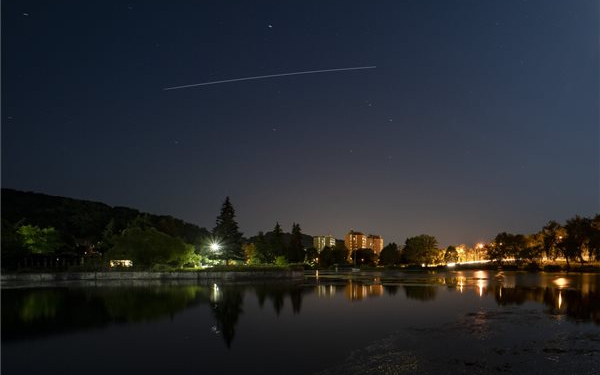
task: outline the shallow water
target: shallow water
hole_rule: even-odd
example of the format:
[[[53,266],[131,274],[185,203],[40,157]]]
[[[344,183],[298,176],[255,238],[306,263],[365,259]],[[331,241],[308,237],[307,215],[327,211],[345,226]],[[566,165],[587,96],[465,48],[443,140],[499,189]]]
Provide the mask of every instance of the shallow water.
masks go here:
[[[227,283],[143,282],[66,283],[2,289],[2,373],[89,374],[122,373],[232,374],[237,373],[286,374],[462,374],[526,373],[553,374],[600,374],[600,275],[478,271],[432,273],[390,272],[371,273],[310,272],[302,282]]]

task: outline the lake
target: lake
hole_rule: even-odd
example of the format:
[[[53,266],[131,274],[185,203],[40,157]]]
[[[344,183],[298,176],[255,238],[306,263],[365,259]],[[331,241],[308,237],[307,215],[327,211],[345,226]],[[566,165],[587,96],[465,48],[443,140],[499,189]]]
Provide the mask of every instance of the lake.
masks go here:
[[[412,374],[600,374],[600,274],[535,273],[499,271],[464,271],[431,273],[388,271],[380,272],[312,272],[298,282],[273,281],[252,283],[144,282],[71,283],[2,288],[2,374],[106,374],[110,373],[145,374]]]

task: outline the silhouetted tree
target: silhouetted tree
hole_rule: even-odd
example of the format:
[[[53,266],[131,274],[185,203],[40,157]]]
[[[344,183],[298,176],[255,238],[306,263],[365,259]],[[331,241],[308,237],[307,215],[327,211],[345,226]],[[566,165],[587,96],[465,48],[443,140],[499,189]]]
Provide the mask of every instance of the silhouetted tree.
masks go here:
[[[105,258],[109,259],[128,259],[132,260],[134,265],[141,265],[150,266],[156,264],[168,264],[174,266],[182,266],[189,263],[195,263],[195,259],[196,255],[193,246],[185,244],[181,239],[172,237],[151,227],[146,229],[134,227],[124,230],[121,235],[113,237],[114,246],[106,253]]]
[[[261,263],[272,263],[274,260],[274,256],[269,242],[262,231],[260,231],[256,239],[255,244],[255,248],[256,256]]]
[[[277,221],[271,236],[270,245],[273,256],[275,258],[286,255],[286,247],[283,240],[283,233],[280,225]]]
[[[235,211],[228,196],[222,206],[221,211],[216,221],[216,225],[213,231],[213,235],[216,240],[219,241],[221,248],[218,258],[226,261],[226,265],[231,260],[244,260],[244,252],[242,248],[242,234],[239,230],[238,225],[235,219]]]
[[[434,262],[438,256],[439,251],[437,248],[437,240],[432,236],[423,234],[415,237],[411,237],[406,239],[404,247],[402,251],[402,257],[405,262],[412,264],[430,264]]]
[[[448,246],[445,251],[444,256],[444,261],[447,263],[454,263],[458,261],[458,252],[455,246]]]
[[[359,249],[355,252],[356,260],[355,264],[360,265],[373,265],[375,264],[376,256],[375,252],[371,249],[367,248],[362,248],[364,249]]]
[[[289,262],[294,263],[299,263],[304,261],[305,256],[302,241],[302,236],[301,229],[299,224],[293,223],[290,242],[287,249],[287,258]]]
[[[551,220],[543,227],[541,232],[542,238],[542,242],[543,250],[546,256],[547,257],[553,260],[555,260],[559,253],[558,245],[565,235],[564,229],[558,222]]]
[[[385,246],[382,250],[379,257],[379,265],[395,265],[400,263],[400,251],[396,243],[392,242]]]
[[[590,254],[596,260],[600,260],[600,214],[597,214],[591,221],[591,225],[590,236],[588,245]]]

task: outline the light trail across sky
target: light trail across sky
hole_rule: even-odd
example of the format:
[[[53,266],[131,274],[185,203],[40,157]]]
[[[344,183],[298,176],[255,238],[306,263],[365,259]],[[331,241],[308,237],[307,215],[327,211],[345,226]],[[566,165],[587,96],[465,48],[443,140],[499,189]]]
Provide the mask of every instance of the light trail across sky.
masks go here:
[[[347,71],[355,70],[374,69],[377,67],[375,66],[363,66],[361,67],[356,67],[340,68],[319,70],[305,71],[286,73],[268,75],[248,77],[224,80],[215,81],[193,84],[179,86],[169,87],[163,89],[163,91],[180,89],[193,87],[210,85],[233,82],[262,79],[278,77],[298,75],[311,74],[332,72]]]

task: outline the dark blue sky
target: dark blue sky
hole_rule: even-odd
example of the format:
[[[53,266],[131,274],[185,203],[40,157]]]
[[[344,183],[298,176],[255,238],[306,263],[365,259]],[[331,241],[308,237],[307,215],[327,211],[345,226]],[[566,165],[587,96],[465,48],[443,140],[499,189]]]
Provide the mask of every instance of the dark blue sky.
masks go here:
[[[2,3],[2,186],[132,207],[158,214],[169,214],[211,229],[225,195],[231,196],[244,235],[270,230],[278,220],[288,232],[294,220],[310,235],[330,233],[341,239],[350,228],[382,235],[387,243],[423,233],[435,235],[442,245],[485,241],[502,231],[526,233],[537,231],[551,218],[562,222],[576,214],[587,216],[600,212],[599,57],[599,4],[598,0],[480,1],[128,1],[8,1]],[[167,91],[166,87],[251,76],[377,64],[377,69],[284,77]]]

